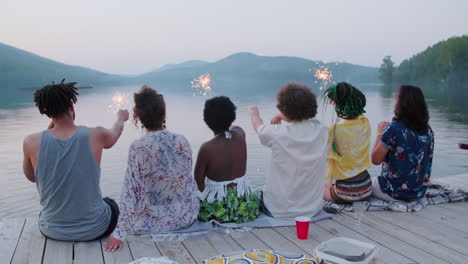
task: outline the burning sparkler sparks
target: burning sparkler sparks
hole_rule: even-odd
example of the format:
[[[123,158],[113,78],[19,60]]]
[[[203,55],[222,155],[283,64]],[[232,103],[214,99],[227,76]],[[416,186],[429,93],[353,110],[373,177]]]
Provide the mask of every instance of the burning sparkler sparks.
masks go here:
[[[193,79],[191,82],[192,87],[201,95],[204,96],[206,96],[210,94],[212,90],[211,83],[211,77],[209,73],[207,73],[202,75],[197,78]],[[194,94],[193,94],[194,96],[196,95]]]
[[[128,95],[124,93],[118,92],[116,92],[111,99],[113,103],[108,106],[108,110],[111,112],[116,113],[121,109],[123,109],[128,108],[129,102]]]
[[[322,90],[330,84],[334,83],[333,78],[332,72],[324,65],[322,65],[316,62],[317,66],[315,69],[308,69],[315,72],[314,75],[316,79],[315,83],[320,85],[320,90]]]

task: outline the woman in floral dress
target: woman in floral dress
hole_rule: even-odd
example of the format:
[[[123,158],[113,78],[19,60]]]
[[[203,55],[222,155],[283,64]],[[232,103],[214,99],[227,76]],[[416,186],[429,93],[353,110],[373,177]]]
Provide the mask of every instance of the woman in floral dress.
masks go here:
[[[372,152],[372,162],[376,165],[382,164],[382,170],[381,175],[375,178],[373,182],[373,195],[378,198],[387,201],[404,200],[408,201],[423,197],[430,182],[434,145],[434,133],[428,124],[429,116],[427,105],[423,94],[420,88],[408,85],[402,85],[397,94],[393,122],[381,122],[378,127],[376,143]]]
[[[153,234],[185,228],[193,223],[197,218],[199,210],[199,202],[197,186],[192,176],[192,151],[187,139],[183,136],[172,133],[165,129],[165,103],[163,97],[150,87],[144,86],[140,92],[134,94],[135,105],[134,110],[135,124],[139,122],[147,131],[146,135],[132,143],[129,150],[128,163],[120,201],[120,214],[117,227],[108,240],[105,246],[106,251],[119,250],[123,245],[122,241],[126,238],[127,234]]]

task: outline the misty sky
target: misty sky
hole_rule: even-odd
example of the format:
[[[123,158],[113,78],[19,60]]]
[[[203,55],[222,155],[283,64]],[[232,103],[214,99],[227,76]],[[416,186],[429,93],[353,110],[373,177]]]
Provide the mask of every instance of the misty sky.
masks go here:
[[[239,0],[234,1],[222,0],[168,0],[164,1],[148,0],[78,0],[74,1],[58,0],[0,0],[0,42],[8,44],[64,63],[83,66],[111,73],[137,74],[155,69],[165,64],[194,59],[214,61],[239,51],[248,51],[261,55],[285,55],[332,61],[342,61],[371,66],[379,66],[384,55],[392,55],[395,61],[399,62],[437,42],[456,35],[468,34],[468,0],[325,0],[321,1]]]

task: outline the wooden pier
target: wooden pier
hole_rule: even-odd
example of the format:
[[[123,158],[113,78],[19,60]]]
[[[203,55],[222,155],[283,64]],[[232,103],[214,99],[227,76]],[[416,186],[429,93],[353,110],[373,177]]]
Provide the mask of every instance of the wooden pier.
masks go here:
[[[338,236],[348,237],[371,243],[379,247],[379,253],[375,263],[457,263],[464,264],[468,263],[468,202],[462,202],[428,206],[419,212],[411,213],[381,212],[365,212],[360,226],[351,213],[337,215],[330,219],[311,224],[309,240],[297,240],[294,227],[261,228],[246,232],[234,231],[229,234],[219,233],[211,233],[202,237],[178,241],[154,242],[148,237],[131,236],[125,241],[123,250],[111,254],[102,250],[105,240],[89,242],[63,242],[47,239],[39,232],[36,219],[28,218],[5,218],[0,221],[0,263],[10,263],[14,264],[33,263],[59,264],[72,263],[100,264],[127,263],[140,258],[166,256],[182,264],[199,263],[206,259],[219,254],[251,249],[270,249],[311,254],[319,243]],[[440,179],[434,182],[444,183],[468,190],[468,174]]]

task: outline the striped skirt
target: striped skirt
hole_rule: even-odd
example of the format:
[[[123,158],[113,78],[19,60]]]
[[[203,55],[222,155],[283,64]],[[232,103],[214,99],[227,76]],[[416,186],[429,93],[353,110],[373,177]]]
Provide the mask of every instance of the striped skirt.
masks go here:
[[[335,202],[351,203],[356,201],[360,201],[368,199],[372,193],[372,181],[367,169],[356,176],[348,179],[342,180],[337,180],[336,183],[331,186],[330,192],[332,197]]]

